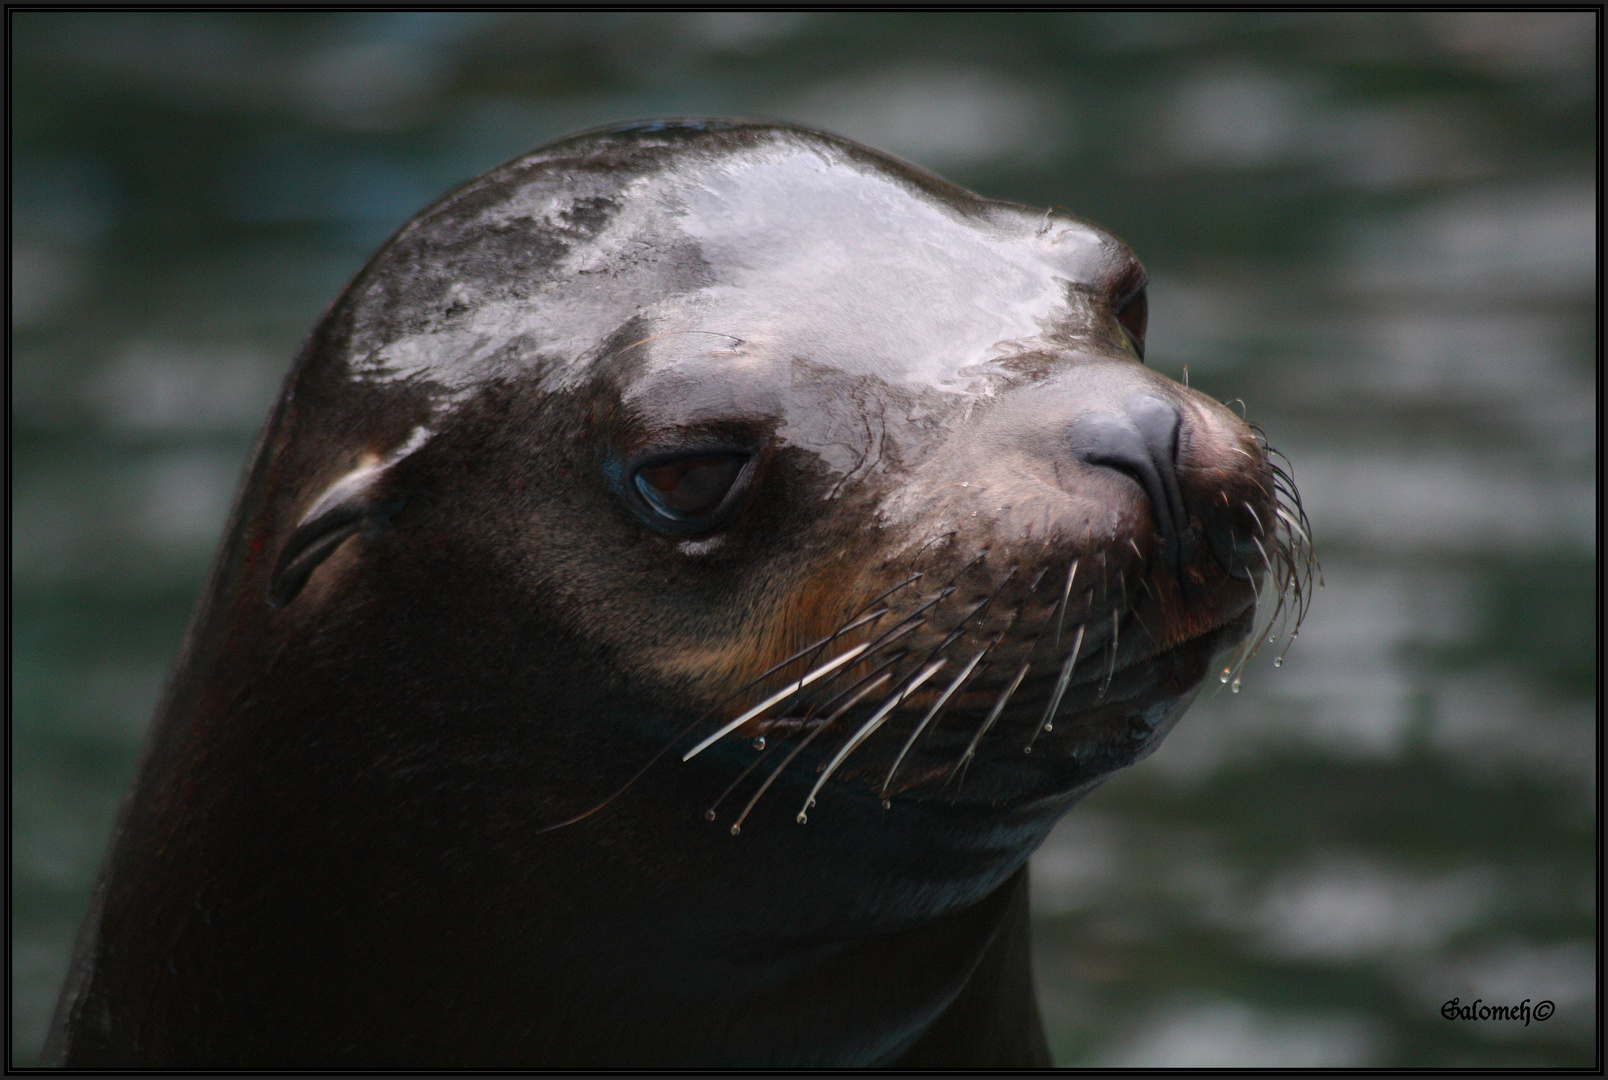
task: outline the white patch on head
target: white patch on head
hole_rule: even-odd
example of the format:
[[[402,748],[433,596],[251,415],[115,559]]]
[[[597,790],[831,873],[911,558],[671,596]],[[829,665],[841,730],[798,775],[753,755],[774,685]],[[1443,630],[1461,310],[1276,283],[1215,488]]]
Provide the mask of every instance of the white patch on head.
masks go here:
[[[678,546],[678,550],[685,555],[698,556],[710,553],[717,549],[723,544],[725,539],[725,535],[718,535],[702,540],[690,540],[681,542]]]

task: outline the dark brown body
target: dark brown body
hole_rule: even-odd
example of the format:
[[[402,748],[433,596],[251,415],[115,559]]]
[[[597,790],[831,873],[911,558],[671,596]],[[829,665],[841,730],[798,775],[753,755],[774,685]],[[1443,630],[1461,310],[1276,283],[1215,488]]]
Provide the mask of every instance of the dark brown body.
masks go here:
[[[801,129],[714,122],[639,126],[566,139],[486,176],[419,215],[361,273],[314,334],[269,422],[119,828],[47,1053],[68,1066],[298,1067],[1048,1065],[1027,957],[1026,859],[1062,812],[1104,776],[1150,751],[1187,703],[1214,654],[1244,638],[1267,560],[1287,555],[1264,449],[1230,412],[1141,366],[1143,272],[1120,242],[1077,220],[984,200],[855,145]],[[726,477],[707,513],[663,513],[644,477],[680,474],[690,461]],[[699,750],[722,725],[859,645],[856,656]]]

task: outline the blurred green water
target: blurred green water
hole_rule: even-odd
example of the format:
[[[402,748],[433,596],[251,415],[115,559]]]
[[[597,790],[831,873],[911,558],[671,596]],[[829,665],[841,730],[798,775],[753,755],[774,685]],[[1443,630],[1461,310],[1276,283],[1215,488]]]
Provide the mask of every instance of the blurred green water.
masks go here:
[[[1069,817],[1036,859],[1037,972],[1057,1060],[1066,1064],[1578,1066],[1596,1063],[1596,25],[1585,13],[765,14],[13,13],[12,1063],[34,1060],[115,809],[255,432],[304,333],[376,244],[434,196],[489,167],[580,126],[655,115],[748,114],[812,122],[910,158],[988,195],[1073,209],[1128,239],[1153,273],[1151,364],[1246,409],[1292,461],[1317,533],[1328,584],[1282,669],[1259,657],[1239,694],[1208,692],[1154,758],[1112,781]],[[1546,1023],[1446,1021],[1441,1003],[1554,1000]]]

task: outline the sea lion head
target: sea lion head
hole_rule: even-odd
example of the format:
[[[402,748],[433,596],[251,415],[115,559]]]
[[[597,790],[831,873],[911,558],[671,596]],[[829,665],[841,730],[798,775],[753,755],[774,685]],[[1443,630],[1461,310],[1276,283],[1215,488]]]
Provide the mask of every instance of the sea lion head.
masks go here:
[[[332,648],[310,665],[368,664],[404,626],[453,672],[419,681],[437,711],[524,709],[567,739],[618,743],[621,768],[546,808],[555,824],[614,789],[647,745],[673,749],[656,768],[702,778],[688,808],[741,825],[763,794],[799,820],[831,820],[834,804],[1057,813],[1101,778],[1150,752],[1205,679],[1212,656],[1247,639],[1257,610],[1291,605],[1305,536],[1297,505],[1259,434],[1223,405],[1145,366],[1146,273],[1117,237],[1065,213],[988,200],[855,143],[804,128],[741,122],[677,122],[609,128],[557,142],[468,184],[413,220],[367,265],[326,319],[293,376],[269,445],[295,487],[259,501],[244,592],[274,606],[273,640],[364,642],[360,657]],[[396,662],[403,683],[420,664],[418,640]]]
[[[555,143],[475,180],[408,222],[356,277],[313,332],[262,435],[212,577],[149,737],[52,1037],[67,1064],[886,1064],[930,1038],[993,1045],[958,1015],[1006,1001],[1014,1061],[1037,1061],[1021,865],[1063,811],[1100,779],[1153,749],[1226,647],[1248,650],[1257,613],[1301,612],[1307,580],[1305,517],[1259,434],[1227,408],[1145,366],[1145,272],[1124,243],[1070,215],[984,199],[855,143],[801,128],[745,122],[678,122],[599,130]]]

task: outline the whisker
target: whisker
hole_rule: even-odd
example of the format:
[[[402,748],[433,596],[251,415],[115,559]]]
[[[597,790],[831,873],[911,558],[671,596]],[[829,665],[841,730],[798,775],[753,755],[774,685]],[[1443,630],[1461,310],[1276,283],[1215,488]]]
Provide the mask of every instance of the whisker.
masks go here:
[[[1295,486],[1293,478],[1294,465],[1283,452],[1272,446],[1267,446],[1268,467],[1275,480],[1281,480],[1293,490]],[[1273,460],[1274,456],[1282,460],[1284,464],[1283,466]]]
[[[1003,636],[1003,632],[983,648],[979,650],[944,691],[907,738],[882,785],[880,794],[885,798],[903,761],[917,740],[956,692],[974,672],[985,656]]]
[[[1238,693],[1240,685],[1238,671],[1243,665],[1249,644],[1247,640],[1242,640],[1236,647],[1228,662],[1218,676],[1221,684],[1229,684],[1232,677],[1233,681],[1232,692]]]
[[[1043,718],[1024,748],[1024,753],[1031,753],[1033,743],[1041,732],[1053,731],[1052,721],[1070,681],[1084,639],[1086,624],[1079,624],[1073,646],[1064,663]]]
[[[1029,594],[1035,591],[1049,569],[1048,564],[1043,564],[1039,570],[1027,587]]]
[[[751,688],[753,684],[797,660],[813,650],[823,648],[839,637],[858,627],[887,614],[891,609],[885,606],[874,610],[869,610],[896,592],[924,577],[923,572],[914,572],[904,580],[885,590],[869,602],[848,622],[814,644],[803,647],[786,659],[768,669],[736,693],[733,697]]]
[[[1280,558],[1275,560],[1270,557],[1258,538],[1253,535],[1252,540],[1262,555],[1265,565],[1274,575],[1277,594],[1277,600],[1265,624],[1258,629],[1254,613],[1251,634],[1240,642],[1219,676],[1220,682],[1231,685],[1231,692],[1238,693],[1241,687],[1243,670],[1250,660],[1258,654],[1263,644],[1275,640],[1281,614],[1292,608],[1286,602],[1292,584],[1298,591],[1299,585],[1294,580],[1286,548],[1279,542],[1274,547]],[[1251,582],[1258,609],[1261,605],[1260,594],[1255,588],[1254,574]],[[1275,667],[1282,663],[1282,657],[1275,659]]]
[[[943,597],[939,596],[910,614],[875,641],[869,644],[863,658],[869,660],[895,642],[924,625],[929,621],[920,613]],[[841,669],[829,677],[816,691],[817,694],[823,692],[851,669]],[[897,655],[901,657],[906,654],[902,651]]]
[[[1288,651],[1298,636],[1311,602],[1310,586],[1317,561],[1310,544],[1301,546],[1301,566],[1305,571],[1304,581],[1307,588],[1303,588],[1303,577],[1296,568],[1296,554],[1291,548],[1281,547],[1280,553],[1288,569],[1287,576],[1291,584],[1289,590],[1294,596],[1293,627],[1290,631],[1289,639],[1274,661],[1274,666],[1281,666]],[[1324,586],[1320,567],[1317,574],[1319,589]]]
[[[575,824],[600,811],[606,807],[631,787],[667,752],[678,742],[697,727],[702,718],[684,727],[676,736],[666,743],[634,774],[619,789],[591,808],[565,820],[537,829],[533,835],[540,835]]]
[[[1278,515],[1295,534],[1299,536],[1304,545],[1311,546],[1311,538],[1303,523],[1289,512],[1281,503],[1275,503],[1274,508]]]
[[[1276,492],[1284,497],[1304,525],[1310,526],[1304,507],[1303,501],[1292,477],[1274,466],[1274,484]]]
[[[1288,540],[1292,554],[1297,549],[1307,550],[1311,548],[1310,534],[1299,518],[1292,514],[1281,501],[1275,501],[1274,506],[1276,522],[1282,529]]]
[[[799,743],[771,773],[745,806],[731,828],[731,835],[738,836],[742,824],[759,800],[777,778],[815,738],[840,716],[891,678],[890,672],[866,686],[862,690],[802,739]]]
[[[1112,613],[1112,631],[1109,643],[1110,659],[1102,686],[1096,698],[1097,701],[1102,700],[1109,688],[1114,672],[1117,657],[1119,618],[1119,611],[1115,610]]]
[[[941,541],[951,538],[957,535],[958,530],[952,530],[948,532],[936,535],[925,542],[909,557],[909,562],[913,564],[929,549]]]
[[[988,554],[987,549],[976,556],[957,570],[950,580],[949,585],[955,585],[963,575],[977,565],[985,560]]]
[[[1275,564],[1258,538],[1253,536],[1252,540],[1264,560],[1264,567],[1269,570],[1274,570]],[[1249,581],[1256,601],[1260,604],[1260,590],[1256,583],[1256,574],[1250,574]],[[1271,618],[1276,618],[1283,605],[1282,587],[1279,589],[1280,597],[1279,602]]]
[[[1013,566],[993,592],[960,619],[953,629],[929,652],[922,662],[924,666],[944,651],[964,634],[968,623],[985,608],[991,604],[1017,572],[1018,567]],[[1014,613],[1007,624],[1007,626],[1016,619]]]
[[[1161,641],[1150,629],[1148,625],[1140,615],[1136,607],[1126,613],[1136,623],[1141,631],[1155,643],[1159,646]]]
[[[1290,633],[1289,638],[1284,647],[1274,659],[1274,667],[1281,667],[1289,650],[1293,645],[1299,633],[1299,624]]]
[[[1310,581],[1310,567],[1303,567],[1307,560],[1301,556],[1308,554],[1310,549],[1303,546],[1294,538],[1287,535],[1275,538],[1275,550],[1280,560],[1279,587],[1288,591],[1293,595],[1303,580]],[[1303,568],[1308,572],[1303,576]]]
[[[1289,502],[1293,509],[1300,501],[1299,493],[1294,490],[1290,481],[1281,475],[1275,475],[1273,483],[1276,500]]]
[[[1264,609],[1261,599],[1261,593],[1253,573],[1248,580],[1253,592],[1253,605],[1251,634],[1241,645],[1249,644],[1249,650],[1243,662],[1247,663],[1256,656],[1263,644],[1275,640],[1274,629],[1281,613],[1285,610],[1284,597],[1281,590],[1276,604],[1264,623],[1259,628],[1257,624],[1258,614]],[[1273,565],[1259,539],[1254,536],[1251,539],[1261,553],[1267,566]],[[1239,655],[1236,649],[1235,658]]]
[[[1293,593],[1293,599],[1297,612],[1297,624],[1304,620],[1310,598],[1305,586],[1310,584],[1310,573],[1304,578],[1292,567],[1291,571],[1286,580],[1288,589]],[[1310,549],[1310,542],[1306,541],[1299,546]],[[1291,547],[1297,546],[1293,538]]]
[[[946,585],[926,601],[906,615],[880,638],[870,643],[866,656],[868,659],[893,641],[926,622],[920,615],[958,590],[958,579],[973,567],[985,560],[989,553],[986,549],[959,569]],[[824,690],[840,677],[841,671],[820,688]],[[1016,573],[1014,566],[1006,576],[1007,580]]]
[[[1284,584],[1290,572],[1283,548],[1277,548],[1280,556],[1276,581],[1278,599],[1265,624],[1259,630],[1255,627],[1253,614],[1253,629],[1255,642],[1246,658],[1247,661],[1255,656],[1262,646],[1274,642],[1282,627],[1288,624],[1289,617]],[[1275,565],[1258,539],[1252,537],[1267,566],[1271,567]],[[1282,655],[1274,660],[1274,666],[1282,666]],[[1260,593],[1255,593],[1257,605],[1260,606]],[[1280,623],[1280,615],[1284,615],[1285,621]],[[1255,591],[1254,575],[1251,585]]]
[[[1020,685],[1031,667],[1031,656],[1023,661],[1007,687],[1002,693],[961,756],[951,775],[960,769],[972,758],[981,739],[991,727],[1003,711],[1009,699]]]
[[[834,659],[804,675],[796,683],[775,694],[743,713],[710,735],[683,755],[682,762],[689,760],[723,737],[772,706],[795,693],[803,687],[839,668],[867,650],[869,646],[863,643],[848,650]]]
[[[979,603],[959,621],[951,631],[928,656],[929,660],[945,649],[961,636],[970,622],[993,602],[1016,573],[1018,567],[1012,567],[992,593]]]
[[[823,712],[831,708],[880,673],[903,661],[909,654],[907,650],[901,649],[882,660],[878,665],[845,688],[829,698],[811,704],[803,719],[808,720],[819,712]]]
[[[910,678],[902,688],[890,695],[886,702],[848,739],[829,762],[807,796],[799,813],[800,824],[809,809],[814,805],[816,795],[832,774],[845,759],[885,722],[886,717],[916,689],[947,664],[947,659],[939,659],[923,668],[918,674]]]
[[[766,746],[749,765],[742,770],[705,812],[705,819],[712,822],[716,820],[718,807],[724,800],[757,766],[768,754],[773,747],[774,743]]]
[[[887,589],[865,605],[850,621],[814,643],[805,646],[753,678],[700,716],[697,722],[704,720],[751,689],[760,682],[815,650],[821,650],[843,635],[888,613],[891,609],[885,606],[874,611],[868,610],[888,597],[924,576],[922,572],[915,572],[899,583]]]
[[[1058,646],[1064,624],[1064,615],[1069,602],[1070,594],[1079,564],[1079,559],[1074,558],[1070,564],[1068,573],[1060,603],[1058,607],[1057,626],[1054,643]]]
[[[934,651],[933,655],[941,651],[958,638],[968,623],[994,602],[1006,586],[1014,577],[1020,567],[1013,566],[1004,576],[997,587],[983,600],[962,618]]]
[[[857,615],[854,620],[814,644],[807,646],[748,682],[741,688],[688,724],[663,746],[617,790],[590,808],[572,817],[537,830],[536,836],[575,824],[604,809],[628,790],[674,746],[725,705],[739,697],[761,681],[815,649],[823,648],[846,632],[887,613],[887,608],[879,612]],[[923,572],[913,572],[910,576],[886,590],[862,608],[862,612],[923,577]]]
[[[1302,515],[1294,517],[1282,503],[1275,503],[1275,509],[1289,539],[1289,555],[1291,572],[1300,576],[1309,585],[1317,567],[1309,521]],[[1317,575],[1321,583],[1321,570]]]
[[[1256,616],[1253,612],[1251,633],[1238,644],[1228,664],[1220,674],[1220,682],[1231,683],[1230,690],[1237,694],[1241,687],[1243,670],[1250,660],[1256,656],[1262,646],[1264,636],[1270,640],[1280,612],[1285,609],[1285,597],[1281,588],[1278,602],[1263,628],[1258,629],[1255,623]],[[1276,667],[1282,661],[1275,661]]]

